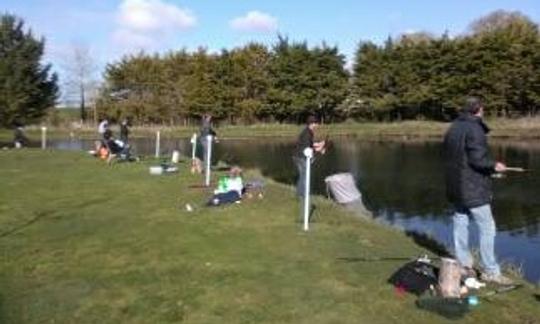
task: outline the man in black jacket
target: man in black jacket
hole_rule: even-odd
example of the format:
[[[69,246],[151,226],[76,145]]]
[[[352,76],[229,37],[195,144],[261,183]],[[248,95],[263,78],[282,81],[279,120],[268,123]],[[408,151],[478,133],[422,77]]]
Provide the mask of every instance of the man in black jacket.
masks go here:
[[[298,173],[296,192],[298,197],[303,197],[304,195],[306,176],[306,165],[304,151],[307,148],[312,148],[316,152],[324,154],[325,145],[325,141],[314,142],[314,133],[319,124],[318,119],[314,116],[309,116],[306,121],[306,126],[300,133],[297,140],[293,154],[293,161],[297,167]]]
[[[479,233],[481,262],[483,267],[482,280],[503,284],[511,284],[511,280],[502,275],[495,257],[494,248],[496,229],[490,206],[493,194],[491,186],[491,175],[496,172],[506,172],[506,167],[503,163],[494,161],[491,157],[488,148],[486,135],[490,130],[482,120],[484,108],[479,98],[469,98],[461,114],[453,123],[445,135],[444,144],[447,197],[455,209],[453,217],[453,228],[455,255],[464,269],[472,269],[473,261],[469,249],[468,239],[469,235],[468,227],[470,217],[478,224]]]
[[[200,160],[207,166],[208,154],[208,141],[207,136],[210,135],[212,136],[212,142],[215,142],[217,138],[217,134],[212,127],[212,116],[207,113],[202,116],[199,138],[199,143],[201,144],[202,152],[199,155]],[[212,161],[209,162],[212,164]],[[201,150],[197,150],[200,152]]]

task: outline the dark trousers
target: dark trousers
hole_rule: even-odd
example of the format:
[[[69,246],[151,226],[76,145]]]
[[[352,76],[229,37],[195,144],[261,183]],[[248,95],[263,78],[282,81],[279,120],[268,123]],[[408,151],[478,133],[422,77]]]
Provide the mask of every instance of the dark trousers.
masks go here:
[[[215,206],[223,204],[232,203],[237,202],[235,201],[241,200],[241,197],[237,191],[233,190],[234,191],[229,191],[224,193],[216,194],[215,194],[207,204],[207,205],[211,206]]]
[[[298,177],[296,185],[296,193],[298,197],[304,197],[306,178],[306,162],[304,158],[294,157],[293,156],[293,161],[297,169],[298,173]]]

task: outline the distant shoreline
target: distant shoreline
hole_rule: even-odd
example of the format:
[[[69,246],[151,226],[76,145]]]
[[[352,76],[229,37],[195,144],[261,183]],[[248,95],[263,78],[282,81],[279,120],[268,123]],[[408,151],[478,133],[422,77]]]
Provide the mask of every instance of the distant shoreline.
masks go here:
[[[450,123],[427,121],[402,121],[404,122],[380,123],[364,123],[350,122],[322,125],[317,133],[321,136],[353,136],[361,139],[372,140],[406,141],[425,140],[436,140],[442,137]],[[255,124],[253,125],[229,125],[215,128],[220,138],[235,139],[242,139],[266,137],[295,137],[303,125],[285,124]],[[540,139],[540,118],[507,119],[499,119],[487,120],[487,124],[491,127],[490,137],[497,139],[524,139],[529,140]],[[146,137],[153,136],[159,130],[162,136],[169,137],[189,137],[198,131],[198,127],[168,126],[134,126],[131,130],[131,137]],[[94,126],[87,126],[77,128],[48,126],[48,138],[67,138],[90,139],[98,137]],[[26,130],[27,136],[31,139],[39,139],[41,135],[41,126],[29,126]],[[10,129],[0,129],[0,141],[7,142],[12,141],[13,133]],[[118,126],[114,125],[112,129],[114,133],[118,133]]]

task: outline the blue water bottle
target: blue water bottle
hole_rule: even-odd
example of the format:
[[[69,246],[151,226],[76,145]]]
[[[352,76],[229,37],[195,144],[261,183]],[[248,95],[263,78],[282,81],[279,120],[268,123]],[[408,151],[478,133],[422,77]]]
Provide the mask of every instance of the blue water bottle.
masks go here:
[[[467,299],[469,305],[472,306],[477,306],[479,304],[479,300],[477,296],[469,296]]]

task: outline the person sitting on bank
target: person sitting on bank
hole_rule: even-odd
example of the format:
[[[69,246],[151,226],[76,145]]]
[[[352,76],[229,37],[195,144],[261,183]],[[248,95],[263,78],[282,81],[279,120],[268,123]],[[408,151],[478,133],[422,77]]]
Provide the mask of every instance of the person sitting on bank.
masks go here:
[[[24,132],[24,127],[21,123],[17,123],[15,124],[14,133],[14,138],[13,142],[14,144],[14,148],[21,148],[28,145],[29,141]]]
[[[95,141],[94,142],[94,150],[89,151],[89,153],[96,157],[106,161],[109,155],[109,151],[106,145],[103,140],[97,140]]]
[[[214,196],[209,200],[208,205],[211,206],[215,206],[223,204],[232,203],[240,201],[243,193],[244,189],[243,181],[241,175],[242,171],[239,167],[235,166],[230,169],[228,176],[223,177],[219,179],[218,188],[214,192]]]
[[[115,157],[119,157],[121,161],[124,160],[131,161],[130,150],[130,146],[122,141],[118,139],[114,138],[111,130],[108,128],[104,134],[104,142],[109,152],[107,161],[110,163]]]

